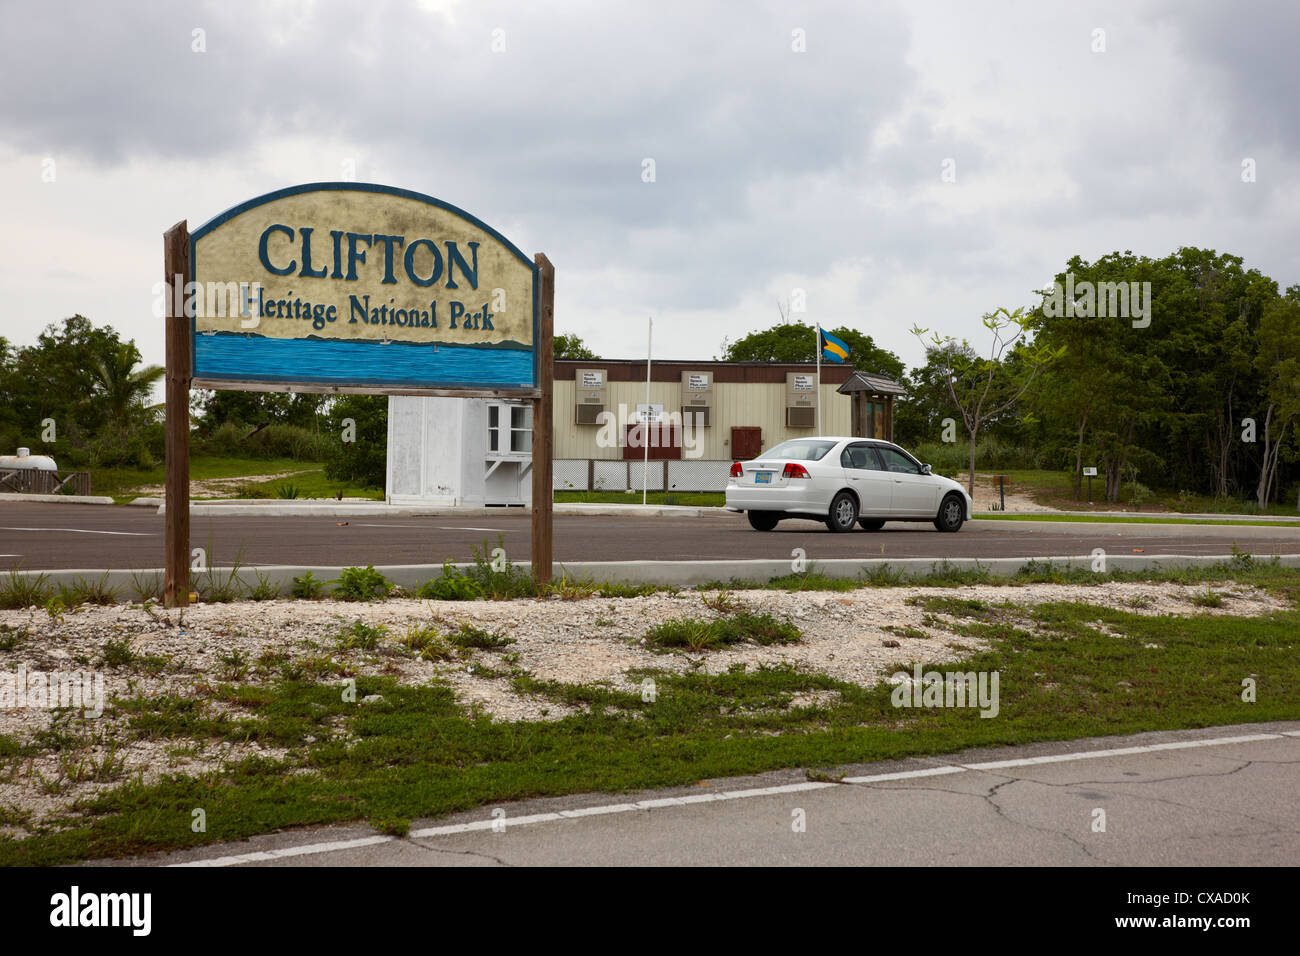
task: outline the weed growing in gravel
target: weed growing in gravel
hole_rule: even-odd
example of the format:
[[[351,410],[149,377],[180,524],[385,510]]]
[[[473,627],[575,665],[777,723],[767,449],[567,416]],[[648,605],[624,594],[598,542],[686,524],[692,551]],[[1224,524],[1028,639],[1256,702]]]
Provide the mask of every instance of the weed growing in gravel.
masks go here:
[[[1192,598],[1192,603],[1199,607],[1208,608],[1219,608],[1223,607],[1225,602],[1222,594],[1214,592],[1207,584],[1206,590],[1202,593],[1195,594]]]
[[[97,579],[91,580],[78,576],[70,587],[65,585],[58,588],[58,596],[68,608],[83,604],[110,605],[117,603],[119,589],[108,585],[108,573],[106,572]]]
[[[303,575],[294,577],[290,592],[292,597],[299,599],[316,599],[322,596],[324,583],[314,577],[312,572],[308,570]]]
[[[373,650],[378,648],[379,644],[388,634],[388,629],[383,625],[371,626],[358,619],[349,627],[341,630],[337,633],[335,638],[340,650]]]
[[[767,613],[756,615],[749,612],[740,612],[711,622],[687,617],[673,618],[647,630],[646,637],[648,644],[661,648],[685,648],[695,651],[710,650],[747,641],[765,645],[797,643],[803,636],[791,622],[779,620]]]
[[[335,599],[347,601],[368,601],[387,597],[392,585],[381,572],[377,571],[372,564],[365,568],[351,567],[342,569],[339,578],[328,583],[338,585],[331,594]]]
[[[53,589],[48,582],[48,575],[44,573],[28,575],[21,572],[19,566],[15,565],[9,571],[6,579],[0,579],[0,609],[22,609],[32,607],[42,607],[53,594]]]
[[[244,679],[248,674],[250,667],[248,656],[241,650],[237,648],[226,654],[220,655],[218,659],[219,663],[218,675],[222,680],[235,681]]]
[[[28,637],[27,627],[15,628],[7,624],[0,623],[0,651],[11,651],[17,649]]]
[[[121,638],[119,639],[111,639],[106,642],[101,653],[100,665],[109,668],[129,668],[136,662],[137,656],[131,647],[129,638]]]
[[[882,629],[886,631],[902,637],[916,639],[928,639],[931,635],[917,628],[909,626],[889,625]]]
[[[743,606],[730,589],[723,589],[713,595],[703,597],[702,602],[705,606],[719,614],[729,614],[740,610]]]
[[[162,576],[156,572],[150,572],[142,573],[132,570],[132,592],[135,596],[137,604],[145,604],[152,602],[161,602],[163,595],[163,585]]]
[[[488,632],[463,621],[456,631],[447,634],[447,641],[454,646],[462,648],[485,649],[497,649],[515,643],[515,639],[506,637],[495,632]]]
[[[483,597],[482,589],[476,581],[454,568],[449,560],[444,562],[441,577],[431,579],[418,589],[416,596],[423,599],[444,600],[476,600]]]
[[[268,576],[259,571],[254,571],[256,584],[248,588],[247,598],[252,601],[261,601],[272,600],[279,597],[280,590],[279,586],[272,582]]]

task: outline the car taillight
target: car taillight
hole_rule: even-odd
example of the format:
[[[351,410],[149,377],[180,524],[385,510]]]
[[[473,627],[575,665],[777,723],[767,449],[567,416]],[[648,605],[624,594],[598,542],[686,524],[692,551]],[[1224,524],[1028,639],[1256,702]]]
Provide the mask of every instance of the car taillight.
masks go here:
[[[797,463],[786,463],[782,472],[782,476],[786,478],[796,478],[809,479],[810,475],[806,468],[802,465]]]
[[[735,478],[743,477],[743,468],[740,462],[734,462],[731,467],[730,472],[730,477]]]

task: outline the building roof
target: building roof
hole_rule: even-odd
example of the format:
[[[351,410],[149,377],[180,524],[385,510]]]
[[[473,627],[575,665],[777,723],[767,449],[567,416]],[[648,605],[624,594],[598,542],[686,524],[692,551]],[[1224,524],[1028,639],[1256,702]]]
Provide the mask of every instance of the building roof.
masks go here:
[[[699,371],[713,372],[715,383],[784,383],[788,372],[816,373],[816,362],[795,363],[697,361],[655,360],[652,364],[652,382],[680,382],[682,372]],[[572,380],[577,369],[606,369],[609,382],[630,381],[646,381],[646,359],[594,359],[590,360],[556,359],[554,363],[554,375],[557,380]],[[838,363],[823,363],[821,367],[821,383],[828,385],[842,383],[851,376],[853,367]]]
[[[840,393],[867,392],[873,394],[906,396],[906,390],[898,383],[884,376],[878,374],[855,370],[851,376],[836,390]]]

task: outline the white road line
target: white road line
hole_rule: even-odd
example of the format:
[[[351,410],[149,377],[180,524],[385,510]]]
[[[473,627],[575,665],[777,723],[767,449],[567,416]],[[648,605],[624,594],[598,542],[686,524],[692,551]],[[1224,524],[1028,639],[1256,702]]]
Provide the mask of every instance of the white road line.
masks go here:
[[[501,817],[413,830],[407,836],[413,839],[423,839],[602,815],[826,789],[846,784],[872,783],[924,778],[972,771],[1001,769],[1106,757],[1125,756],[1175,750],[1256,742],[1300,736],[1300,730],[1155,744],[998,761],[948,765],[922,769],[846,778],[839,782],[811,782],[653,799],[629,803],[604,804],[568,810],[513,817]],[[345,841],[334,841],[170,864],[176,867],[222,867],[327,853],[394,842],[397,838],[389,836],[373,836]]]
[[[490,532],[501,531],[503,532],[510,529],[489,528],[471,527],[440,527],[439,530],[460,530],[480,532]]]
[[[43,527],[39,528],[25,527],[4,527],[0,530],[13,531],[40,532],[58,532],[81,533],[132,536],[153,536],[157,532],[143,533],[98,530],[65,528],[51,528]]]

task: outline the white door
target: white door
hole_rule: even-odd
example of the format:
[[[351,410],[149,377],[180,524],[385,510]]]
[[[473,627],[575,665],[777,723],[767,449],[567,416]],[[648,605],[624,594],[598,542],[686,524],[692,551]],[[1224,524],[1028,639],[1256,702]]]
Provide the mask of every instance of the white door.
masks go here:
[[[931,476],[923,475],[914,461],[892,448],[877,445],[876,449],[892,482],[892,497],[891,514],[900,517],[933,517],[937,514],[939,485]]]
[[[891,503],[894,487],[891,475],[883,471],[879,461],[873,453],[871,446],[864,442],[847,445],[841,454],[841,462],[848,484],[858,495],[860,502],[860,517],[873,518],[885,518],[892,514]]]

